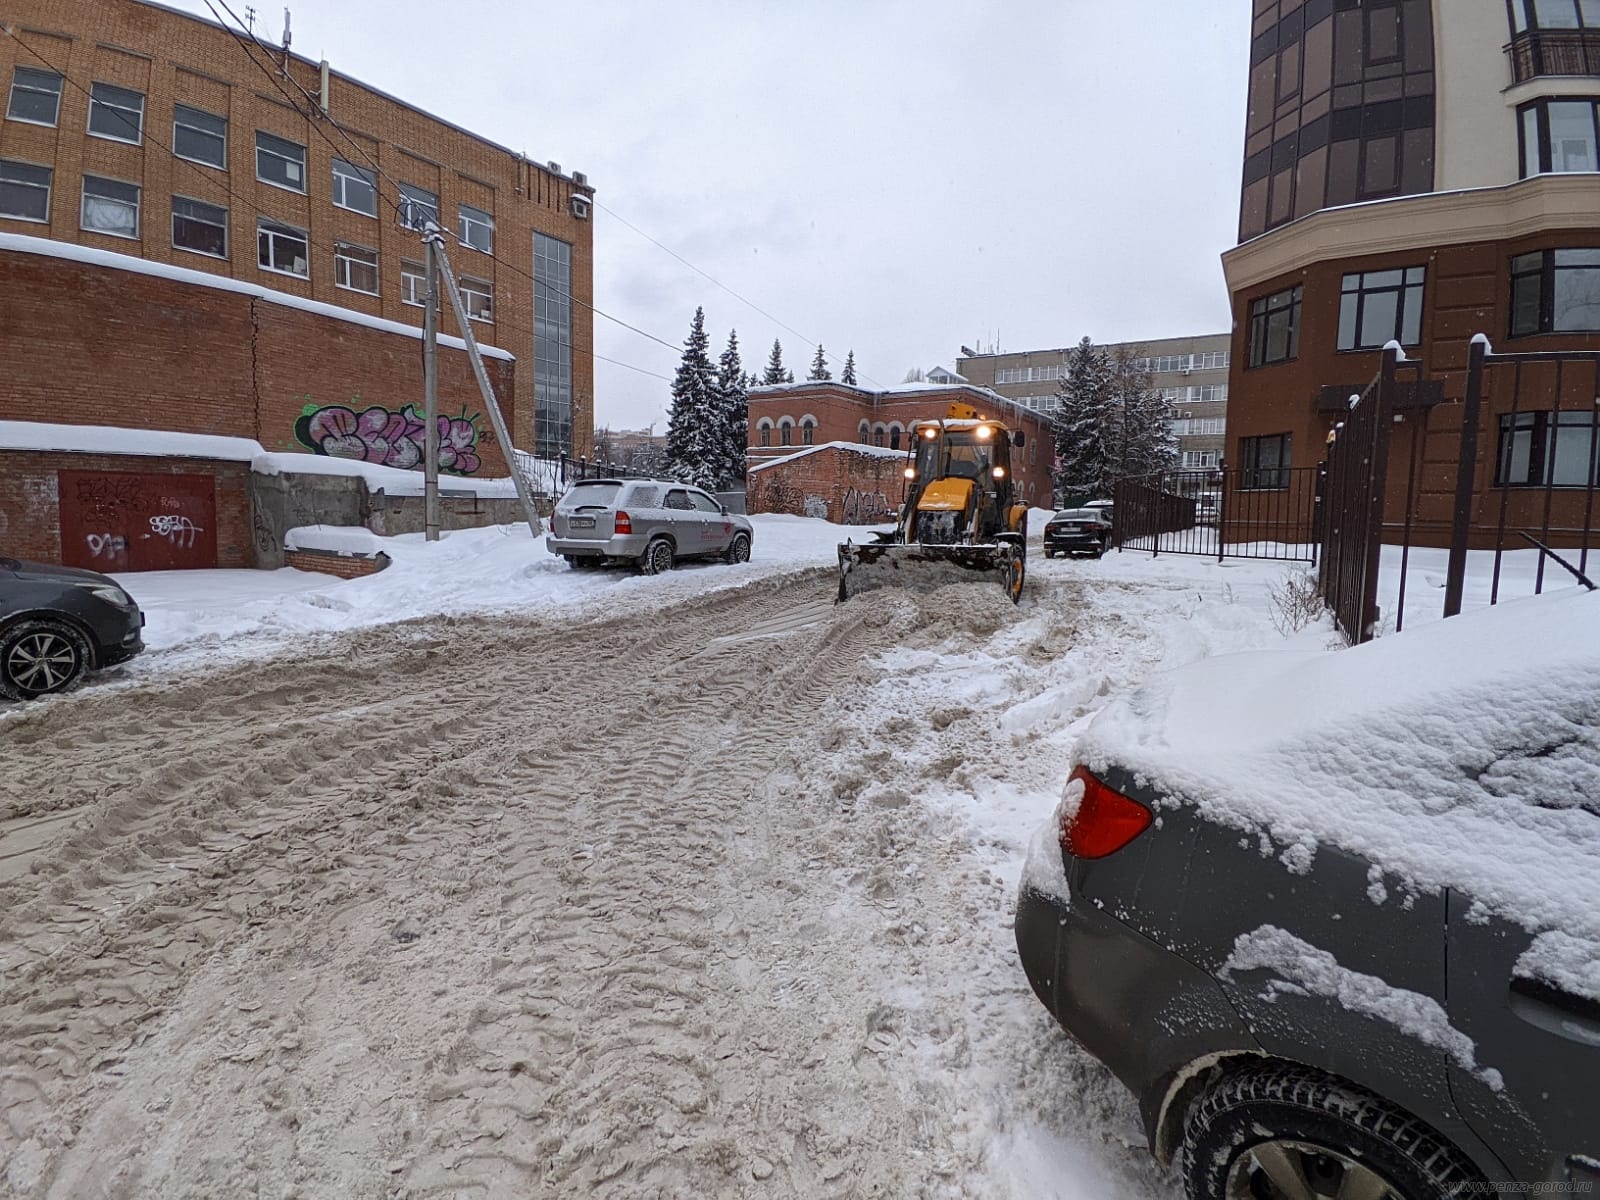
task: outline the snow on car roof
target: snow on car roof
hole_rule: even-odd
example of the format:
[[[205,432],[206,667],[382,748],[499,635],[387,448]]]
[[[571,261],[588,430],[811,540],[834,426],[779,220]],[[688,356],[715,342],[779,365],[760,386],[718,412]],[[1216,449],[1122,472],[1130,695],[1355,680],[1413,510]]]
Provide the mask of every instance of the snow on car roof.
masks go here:
[[[1290,650],[1215,657],[1159,677],[1101,713],[1079,744],[1078,757],[1094,769],[1116,764],[1232,828],[1270,834],[1290,869],[1306,869],[1318,844],[1333,844],[1376,863],[1399,892],[1457,890],[1491,911],[1531,930],[1569,934],[1561,960],[1600,990],[1600,757],[1600,594],[1574,590],[1502,604],[1339,652]],[[1548,960],[1539,972],[1547,977],[1560,966]]]

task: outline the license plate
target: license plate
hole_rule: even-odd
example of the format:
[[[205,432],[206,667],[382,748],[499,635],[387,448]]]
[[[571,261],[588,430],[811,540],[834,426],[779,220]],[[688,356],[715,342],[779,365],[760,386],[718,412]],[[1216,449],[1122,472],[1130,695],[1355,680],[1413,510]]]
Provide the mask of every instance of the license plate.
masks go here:
[[[594,517],[574,517],[569,519],[569,527],[576,529],[593,529],[596,523]]]

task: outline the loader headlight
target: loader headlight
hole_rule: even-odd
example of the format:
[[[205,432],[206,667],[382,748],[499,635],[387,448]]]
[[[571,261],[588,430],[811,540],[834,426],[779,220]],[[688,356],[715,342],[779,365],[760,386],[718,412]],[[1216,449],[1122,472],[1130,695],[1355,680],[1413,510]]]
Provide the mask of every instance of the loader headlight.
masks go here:
[[[980,426],[977,431],[977,438],[980,440],[990,440],[993,435],[993,431],[991,427],[985,426]]]
[[[907,480],[914,480],[917,474],[915,468],[908,467],[904,471],[904,475]]]
[[[1005,478],[1006,472],[1005,468],[997,466],[992,469],[993,478],[998,479]]]
[[[922,432],[923,438],[931,440],[937,436],[937,431],[933,428],[925,428]]]

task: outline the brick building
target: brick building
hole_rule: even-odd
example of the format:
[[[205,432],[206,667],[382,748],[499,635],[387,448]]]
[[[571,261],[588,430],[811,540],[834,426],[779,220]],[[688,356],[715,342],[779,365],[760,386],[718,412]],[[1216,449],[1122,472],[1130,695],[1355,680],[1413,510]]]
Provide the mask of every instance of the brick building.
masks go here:
[[[0,133],[0,231],[70,243],[184,268],[414,327],[423,322],[420,223],[434,218],[453,237],[448,249],[478,340],[515,356],[513,438],[525,449],[593,453],[592,192],[583,175],[541,165],[308,59],[252,46],[265,73],[224,27],[141,0],[20,0],[8,8],[0,41],[0,83],[8,89]],[[158,376],[138,371],[136,357],[119,370],[122,398],[114,411],[71,417],[111,425],[137,410],[144,426],[188,429],[186,410],[165,405]],[[326,363],[349,326],[298,317],[297,347]],[[371,394],[356,363],[340,379],[344,391]],[[442,331],[457,332],[450,304],[443,305]],[[14,250],[0,250],[0,271],[13,272]],[[15,383],[9,354],[0,397]]]
[[[836,443],[889,451],[903,457],[909,449],[904,432],[916,420],[946,416],[952,403],[967,405],[1026,434],[1026,446],[1012,451],[1012,469],[1020,500],[1041,507],[1050,507],[1052,493],[1053,443],[1048,419],[988,389],[964,385],[912,384],[880,391],[829,381],[809,382],[754,388],[749,393],[749,445],[747,455],[751,496],[770,492],[779,477],[758,471],[766,463],[792,456],[804,448]],[[845,494],[852,489],[872,495],[882,490],[882,456],[837,454],[804,466],[803,471],[842,471],[834,480]],[[899,505],[900,484],[894,483],[891,507]],[[759,498],[749,511],[764,511]]]
[[[1375,376],[1384,344],[1397,339],[1440,385],[1435,404],[1400,411],[1389,446],[1388,521],[1404,517],[1408,465],[1419,462],[1416,540],[1442,545],[1449,533],[1470,338],[1482,332],[1501,351],[1600,350],[1600,12],[1587,0],[1370,0],[1364,5],[1326,0],[1255,0],[1238,246],[1222,255],[1234,316],[1227,459],[1262,480],[1318,463],[1346,398]],[[1504,501],[1510,526],[1541,525],[1546,483],[1555,484],[1553,526],[1580,526],[1596,462],[1591,436],[1594,372],[1519,372],[1519,379],[1490,379],[1479,441],[1471,520],[1476,530],[1492,527]]]

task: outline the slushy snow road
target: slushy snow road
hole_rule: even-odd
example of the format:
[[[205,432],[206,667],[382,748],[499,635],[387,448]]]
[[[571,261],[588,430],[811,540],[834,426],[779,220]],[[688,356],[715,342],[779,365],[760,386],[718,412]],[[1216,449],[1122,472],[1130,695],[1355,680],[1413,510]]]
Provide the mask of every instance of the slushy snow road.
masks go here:
[[[1131,1096],[1052,1025],[1018,968],[1009,924],[1026,842],[1057,800],[1076,733],[1105,703],[1163,666],[1285,640],[1272,626],[1267,591],[1290,567],[1116,555],[1094,564],[1031,559],[1028,596],[1014,608],[995,585],[883,592],[835,608],[830,568],[691,567],[657,581],[499,565],[482,573],[550,596],[568,585],[589,602],[524,609],[484,590],[458,537],[451,615],[256,644],[294,604],[214,620],[200,643],[171,627],[140,669],[0,719],[0,1194],[23,1197],[988,1197],[1171,1200],[1176,1185],[1147,1158]],[[384,575],[301,593],[305,614],[347,611],[387,576],[426,612],[424,576]],[[1319,649],[1332,637],[1322,626],[1298,636]]]

